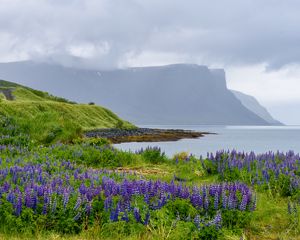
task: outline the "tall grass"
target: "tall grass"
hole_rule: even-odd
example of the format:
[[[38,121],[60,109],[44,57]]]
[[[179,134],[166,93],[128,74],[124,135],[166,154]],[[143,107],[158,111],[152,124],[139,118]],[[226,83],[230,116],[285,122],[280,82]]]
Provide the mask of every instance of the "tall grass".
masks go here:
[[[99,128],[112,128],[121,126],[125,128],[133,127],[133,125],[121,119],[111,111],[100,106],[83,104],[73,104],[62,98],[55,97],[43,92],[32,90],[25,88],[18,87],[13,90],[14,101],[7,101],[4,97],[0,99],[1,103],[0,108],[0,114],[8,117],[14,119],[15,124],[23,128],[24,132],[30,135],[31,139],[39,143],[48,144],[57,141],[67,142],[81,135],[83,131]]]

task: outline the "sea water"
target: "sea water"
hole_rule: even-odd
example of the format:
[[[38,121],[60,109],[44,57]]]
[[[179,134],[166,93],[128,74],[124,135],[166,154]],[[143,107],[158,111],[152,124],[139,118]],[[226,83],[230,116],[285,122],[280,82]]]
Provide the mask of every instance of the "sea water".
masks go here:
[[[243,151],[247,152],[251,151],[255,151],[255,153],[262,153],[270,151],[283,151],[285,152],[291,150],[295,151],[296,153],[300,153],[300,126],[214,126],[192,125],[156,125],[154,126],[138,126],[141,127],[169,129],[180,129],[191,130],[214,133],[195,139],[184,139],[172,142],[138,142],[115,144],[116,148],[133,152],[142,148],[145,148],[149,146],[157,146],[169,156],[172,156],[177,153],[182,152],[187,152],[199,157],[201,155],[206,156],[207,152],[215,152],[222,149],[229,150],[235,149],[239,151]]]

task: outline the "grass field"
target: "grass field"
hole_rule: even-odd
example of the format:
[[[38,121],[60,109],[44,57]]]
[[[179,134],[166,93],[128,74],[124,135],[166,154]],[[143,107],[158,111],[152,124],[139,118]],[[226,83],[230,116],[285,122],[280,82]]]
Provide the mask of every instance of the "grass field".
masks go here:
[[[1,194],[0,215],[0,239],[171,239],[299,239],[300,228],[299,219],[299,188],[293,183],[299,180],[299,155],[290,153],[285,154],[241,155],[235,152],[227,153],[218,153],[203,160],[182,153],[168,159],[158,148],[149,148],[136,153],[124,152],[114,149],[105,139],[79,139],[72,144],[57,144],[43,147],[29,142],[11,145],[2,144],[0,148],[0,190]],[[268,164],[273,161],[271,155],[279,168],[285,165],[284,170],[277,175],[271,176],[277,169]],[[230,158],[237,159],[229,171],[227,163],[232,162]],[[253,181],[253,170],[257,171],[257,181]],[[259,169],[260,163],[267,167]],[[240,161],[245,163],[245,167],[241,166]],[[264,174],[267,168],[269,175]],[[251,161],[251,168],[247,165]]]
[[[14,100],[7,100],[6,95],[2,94],[0,107],[0,239],[143,239],[226,239],[230,240],[253,239],[300,239],[300,155],[291,151],[286,153],[243,153],[235,151],[219,151],[200,159],[182,152],[169,159],[159,148],[146,148],[134,153],[120,151],[112,147],[106,139],[83,138],[79,135],[83,129],[120,126],[133,127],[106,109],[92,105],[77,104],[39,92],[4,82],[1,88],[6,89],[11,88]]]

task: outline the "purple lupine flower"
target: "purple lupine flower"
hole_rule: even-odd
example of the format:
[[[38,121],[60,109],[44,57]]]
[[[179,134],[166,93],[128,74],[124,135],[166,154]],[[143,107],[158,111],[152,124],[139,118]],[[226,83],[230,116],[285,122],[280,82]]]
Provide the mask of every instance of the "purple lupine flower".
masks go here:
[[[35,210],[36,210],[38,202],[37,192],[34,192],[33,191],[31,200],[32,204],[32,209]]]
[[[235,209],[235,204],[236,206],[235,201],[235,194],[232,192],[230,192],[228,200],[228,209]]]
[[[150,199],[149,194],[146,193],[144,196],[144,199],[145,203],[149,205],[150,203]]]
[[[247,206],[248,201],[248,197],[247,194],[243,194],[241,203],[239,207],[239,208],[241,211],[245,211]]]
[[[3,185],[2,192],[8,192],[8,189],[9,191],[11,184],[10,186],[10,182],[9,184],[6,180],[5,183]]]
[[[79,212],[75,215],[74,220],[76,221],[80,219],[81,217],[81,212]]]
[[[146,214],[145,219],[143,224],[146,225],[148,225],[150,220],[150,214],[149,210]]]
[[[134,216],[136,220],[138,223],[141,222],[141,216],[138,208],[135,207],[134,210]]]
[[[93,197],[94,194],[92,188],[89,188],[86,194],[86,197],[89,202],[91,202],[94,196]]]
[[[202,208],[203,206],[202,198],[200,194],[198,189],[194,189],[193,192],[190,197],[190,200],[193,206],[197,208]]]
[[[92,208],[91,202],[88,202],[85,207],[85,211],[88,216],[91,214]]]
[[[207,210],[208,210],[209,206],[209,199],[207,194],[206,193],[204,200],[204,209]]]
[[[118,205],[114,211],[112,208],[110,215],[110,219],[113,223],[114,222],[118,221],[119,214],[119,210]]]
[[[69,198],[70,194],[68,190],[65,190],[63,194],[63,206],[65,210],[67,206],[67,205],[69,201]]]
[[[80,196],[78,196],[76,203],[74,207],[74,210],[78,210],[81,205],[81,201],[82,203]]]
[[[215,210],[217,210],[219,205],[219,197],[218,192],[216,192],[214,200],[214,206]]]
[[[223,191],[222,196],[222,205],[223,209],[226,209],[228,204],[228,198],[225,191]]]
[[[7,196],[7,201],[13,204],[14,204],[14,202],[16,198],[16,197],[13,191],[10,191],[8,195]]]
[[[158,200],[158,207],[157,205],[158,209],[161,209],[167,202],[166,197],[164,196],[162,196],[162,198]]]
[[[16,210],[15,208],[16,212],[16,214],[18,217],[21,213],[22,209],[22,194],[23,193],[19,192],[16,205]]]
[[[44,201],[42,213],[44,215],[48,214],[47,213],[47,202]]]
[[[47,210],[50,202],[50,199],[47,189],[44,189],[44,201],[42,214],[47,214]]]
[[[194,217],[194,223],[198,229],[200,228],[200,224],[201,220],[199,215],[196,215],[195,219]]]
[[[220,229],[221,228],[222,220],[221,212],[219,211],[218,211],[214,219],[214,224],[215,224],[217,229]]]
[[[81,195],[85,195],[87,191],[87,190],[86,186],[82,183],[79,188],[79,191]]]
[[[107,212],[111,207],[112,205],[112,201],[111,197],[107,197],[104,202],[104,208]]]
[[[211,185],[209,188],[209,193],[211,196],[215,196],[215,195],[217,192],[217,186],[215,185]]]
[[[129,220],[128,213],[125,211],[121,219],[122,221],[126,221],[128,224]]]
[[[25,206],[29,208],[33,207],[32,206],[31,190],[32,189],[27,188],[25,190]]]

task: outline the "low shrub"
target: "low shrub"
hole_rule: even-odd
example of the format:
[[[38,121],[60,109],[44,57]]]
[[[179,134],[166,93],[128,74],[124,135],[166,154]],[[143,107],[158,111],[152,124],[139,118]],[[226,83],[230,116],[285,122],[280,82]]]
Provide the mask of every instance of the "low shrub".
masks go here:
[[[162,152],[160,148],[156,147],[148,147],[145,149],[143,149],[139,152],[144,160],[149,163],[154,164],[164,163],[167,159],[167,158],[164,152]]]

